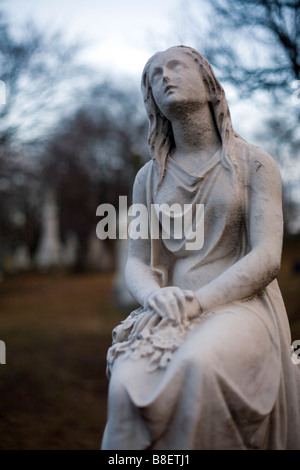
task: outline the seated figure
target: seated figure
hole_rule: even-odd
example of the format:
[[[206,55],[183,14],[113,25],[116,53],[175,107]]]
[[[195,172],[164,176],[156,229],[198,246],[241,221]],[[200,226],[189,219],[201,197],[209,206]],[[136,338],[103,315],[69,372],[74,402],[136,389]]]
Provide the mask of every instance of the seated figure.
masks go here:
[[[126,271],[126,280],[129,291],[141,306],[113,330],[113,343],[108,352],[107,365],[109,379],[108,418],[102,442],[102,449],[187,449],[300,449],[300,370],[291,360],[291,340],[288,319],[276,278],[280,268],[283,232],[281,178],[273,158],[263,150],[246,142],[233,130],[228,106],[223,89],[207,60],[191,47],[177,46],[151,56],[144,69],[141,86],[149,122],[149,148],[151,159],[136,175],[133,191],[133,203],[146,205],[149,216],[149,239],[133,237],[130,241]],[[192,226],[179,239],[174,232],[176,214],[170,213],[171,236],[163,237],[162,217],[150,208],[163,204],[191,207],[193,215]],[[192,248],[190,233],[204,228],[203,245]],[[151,226],[158,221],[159,237],[151,237]],[[197,206],[204,205],[203,219],[195,216]]]

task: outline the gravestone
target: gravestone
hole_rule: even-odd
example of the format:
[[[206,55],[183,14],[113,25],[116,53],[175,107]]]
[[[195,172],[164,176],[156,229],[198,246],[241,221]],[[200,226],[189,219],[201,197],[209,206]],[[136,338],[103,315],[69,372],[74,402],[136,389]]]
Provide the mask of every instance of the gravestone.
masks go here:
[[[58,209],[54,194],[51,190],[47,190],[42,211],[41,234],[35,257],[35,263],[38,268],[45,269],[52,267],[59,266],[62,264],[62,244],[60,238],[59,228]]]

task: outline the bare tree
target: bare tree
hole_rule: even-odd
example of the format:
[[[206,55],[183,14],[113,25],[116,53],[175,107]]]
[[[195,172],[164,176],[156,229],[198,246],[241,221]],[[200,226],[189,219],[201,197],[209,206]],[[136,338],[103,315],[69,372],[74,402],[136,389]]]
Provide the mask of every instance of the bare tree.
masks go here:
[[[78,61],[78,56],[83,46],[77,43],[68,44],[61,32],[57,31],[40,31],[33,22],[27,22],[17,40],[11,32],[11,28],[4,15],[0,12],[0,80],[5,83],[6,93],[6,103],[0,106],[0,142],[13,138],[15,142],[33,141],[41,136],[45,130],[50,128],[63,110],[71,107],[71,98],[74,106],[74,91],[79,87],[83,88],[82,77],[87,81],[87,69],[80,65]]]
[[[127,195],[130,200],[134,176],[147,156],[146,145],[147,124],[144,115],[141,111],[142,101],[135,91],[130,88],[120,84],[116,85],[106,81],[90,89],[85,103],[72,115],[67,119],[60,121],[48,144],[47,156],[43,162],[41,178],[45,185],[50,185],[56,194],[60,210],[60,223],[62,239],[70,233],[75,233],[80,243],[75,266],[76,270],[83,270],[85,266],[88,239],[91,233],[95,233],[97,222],[96,209],[100,203],[111,203],[117,210],[119,202],[119,196]],[[107,239],[108,248],[113,253],[115,244]]]
[[[300,113],[300,0],[212,0],[208,3],[203,0],[193,1],[186,0],[182,5],[186,25],[185,33],[192,42],[208,59],[212,63],[221,82],[233,86],[239,97],[250,98],[260,107],[259,97],[264,96],[268,97],[269,107],[269,117],[257,121],[257,130],[253,132],[254,139],[277,159],[283,177],[284,201],[287,231],[291,227],[295,227],[295,214],[299,209],[299,194],[295,188],[298,184],[294,179],[300,177],[299,154],[300,135],[299,131]]]
[[[31,22],[24,26],[23,33],[17,39],[11,32],[10,25],[4,15],[0,11],[0,80],[5,86],[6,95],[2,98],[0,106],[0,269],[4,252],[12,249],[19,243],[25,243],[33,252],[38,235],[38,217],[37,196],[39,185],[38,174],[44,148],[43,141],[46,129],[53,127],[53,122],[68,109],[72,109],[71,103],[71,92],[86,71],[79,65],[76,58],[80,48],[77,44],[67,44],[60,33],[41,32]]]
[[[218,71],[218,75],[221,80],[235,85],[241,94],[248,95],[259,88],[263,88],[273,92],[285,90],[291,93],[291,84],[293,80],[299,80],[300,76],[300,4],[298,0],[212,0],[208,2],[201,1],[195,2],[186,1],[184,6],[192,34],[202,51]],[[199,24],[203,24],[203,9],[209,23],[207,28],[199,28]]]

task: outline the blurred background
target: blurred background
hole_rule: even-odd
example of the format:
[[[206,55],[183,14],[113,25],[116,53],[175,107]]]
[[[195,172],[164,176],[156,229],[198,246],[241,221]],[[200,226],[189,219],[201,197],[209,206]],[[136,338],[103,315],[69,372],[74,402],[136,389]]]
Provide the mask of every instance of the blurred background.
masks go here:
[[[99,240],[96,235],[96,209],[100,204],[109,203],[118,208],[119,196],[127,195],[129,204],[135,174],[148,159],[146,142],[148,125],[140,91],[140,79],[144,64],[153,53],[178,44],[193,46],[209,59],[227,94],[235,130],[251,143],[261,146],[276,159],[282,175],[285,228],[282,263],[279,282],[287,308],[293,339],[300,338],[300,1],[286,0],[153,0],[149,2],[113,0],[59,0],[0,0],[0,339],[6,343],[6,364],[0,365],[0,449],[99,449],[106,418],[107,382],[105,367],[106,353],[111,341],[111,329],[135,307],[124,286],[123,271],[127,248],[126,241]]]

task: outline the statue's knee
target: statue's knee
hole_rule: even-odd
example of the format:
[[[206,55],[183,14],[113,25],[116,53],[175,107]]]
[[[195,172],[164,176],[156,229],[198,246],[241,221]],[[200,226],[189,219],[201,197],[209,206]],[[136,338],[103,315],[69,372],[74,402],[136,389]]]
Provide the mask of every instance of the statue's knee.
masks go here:
[[[109,394],[110,400],[112,400],[115,402],[119,403],[123,403],[126,398],[128,394],[126,386],[126,377],[124,373],[123,374],[121,370],[115,370],[112,375],[110,380],[109,389]],[[128,381],[128,376],[127,379]]]
[[[195,381],[200,381],[198,382],[204,381],[207,383],[212,379],[214,379],[216,372],[216,366],[215,359],[212,354],[208,351],[204,351],[200,356],[195,356],[195,354],[190,354],[186,359],[186,368],[188,376]]]

